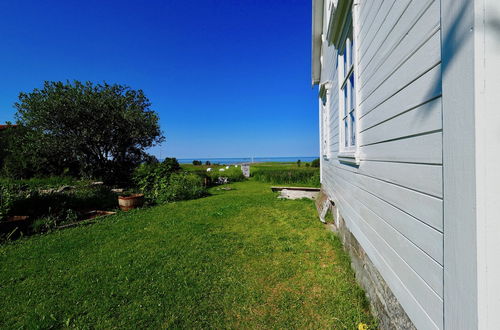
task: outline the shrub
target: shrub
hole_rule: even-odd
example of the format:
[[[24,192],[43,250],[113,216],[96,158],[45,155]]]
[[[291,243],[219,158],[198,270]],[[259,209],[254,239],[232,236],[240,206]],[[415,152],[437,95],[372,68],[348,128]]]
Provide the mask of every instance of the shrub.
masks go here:
[[[159,203],[188,199],[198,198],[206,194],[206,189],[204,185],[203,178],[199,175],[191,173],[180,173],[180,166],[175,158],[168,158],[160,164],[143,164],[138,167],[134,174],[134,181],[137,187],[145,196],[148,202]]]
[[[15,195],[10,187],[4,184],[3,183],[0,187],[0,221],[4,219],[10,212],[13,203],[15,199]]]
[[[196,166],[198,166],[202,165],[202,162],[199,160],[193,160],[192,164]]]
[[[165,158],[163,162],[162,163],[169,172],[173,172],[181,170],[181,167],[176,158]]]
[[[167,185],[170,175],[180,170],[180,166],[175,158],[166,158],[162,163],[154,164],[142,164],[136,168],[133,176],[133,180],[136,186],[139,190],[147,195],[146,197],[151,200],[156,200],[158,197],[158,190],[162,190],[164,185]]]
[[[169,178],[166,186],[162,189],[158,191],[158,202],[164,202],[186,200],[198,198],[205,196],[207,192],[204,186],[203,181],[200,177],[194,174],[190,173],[174,173]]]
[[[198,175],[191,173],[169,173],[169,175],[158,175],[159,171],[156,171],[147,177],[138,187],[143,194],[144,192],[147,202],[160,203],[198,198],[207,194],[206,189],[202,178]]]
[[[320,160],[321,159],[318,158],[314,159],[311,163],[311,167],[319,168],[320,166]]]

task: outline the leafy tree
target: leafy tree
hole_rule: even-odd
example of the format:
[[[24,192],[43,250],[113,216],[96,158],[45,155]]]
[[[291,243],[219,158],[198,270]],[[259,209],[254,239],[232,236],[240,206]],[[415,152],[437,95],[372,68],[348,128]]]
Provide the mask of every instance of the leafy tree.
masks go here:
[[[76,82],[45,82],[42,89],[36,89],[29,93],[21,93],[15,106],[17,110],[16,118],[18,123],[23,129],[24,134],[18,136],[14,144],[23,157],[35,164],[36,174],[60,174],[65,171],[79,176],[114,180],[127,178],[135,166],[147,159],[145,149],[164,141],[158,122],[158,116],[151,108],[151,103],[141,90],[134,90],[126,86],[115,84],[95,84],[91,82]]]
[[[0,175],[15,178],[25,178],[34,176],[37,171],[37,166],[39,166],[41,162],[35,162],[35,158],[32,156],[28,146],[24,144],[23,139],[27,132],[25,128],[21,126],[10,127],[0,132]]]
[[[193,165],[197,166],[202,165],[202,162],[199,160],[193,160]]]
[[[211,162],[207,160],[205,163],[206,166],[210,166],[211,164]]]
[[[320,167],[320,160],[321,159],[318,158],[314,159],[311,163],[311,167]]]
[[[301,159],[297,160],[297,166],[300,167],[301,165],[301,160],[299,160]]]

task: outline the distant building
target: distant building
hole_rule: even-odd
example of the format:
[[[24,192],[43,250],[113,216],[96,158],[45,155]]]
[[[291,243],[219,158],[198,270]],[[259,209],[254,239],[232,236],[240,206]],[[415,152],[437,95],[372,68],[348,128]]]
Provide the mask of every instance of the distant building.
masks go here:
[[[500,114],[500,0],[313,0],[312,53],[312,83],[319,86],[320,145],[322,190],[333,204],[336,225],[353,260],[353,266],[372,303],[372,307],[383,328],[458,329],[497,329],[500,309]]]

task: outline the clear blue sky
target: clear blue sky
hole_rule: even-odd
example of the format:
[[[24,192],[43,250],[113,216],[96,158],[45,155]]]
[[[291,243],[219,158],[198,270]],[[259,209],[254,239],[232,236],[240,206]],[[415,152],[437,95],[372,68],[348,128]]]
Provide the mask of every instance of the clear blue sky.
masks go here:
[[[166,143],[151,152],[157,155],[182,158],[270,156],[313,156],[318,154],[317,91],[310,88],[310,36],[311,0],[219,0],[107,1],[98,0],[30,1],[16,0],[0,2],[0,123],[15,119],[13,105],[20,91],[28,91],[41,86],[44,80],[74,80],[119,83],[144,90],[160,117],[162,129],[167,139]]]

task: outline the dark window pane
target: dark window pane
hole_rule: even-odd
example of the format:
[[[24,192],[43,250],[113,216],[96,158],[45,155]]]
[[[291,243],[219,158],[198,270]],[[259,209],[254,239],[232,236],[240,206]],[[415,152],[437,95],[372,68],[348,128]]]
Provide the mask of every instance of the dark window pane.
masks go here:
[[[350,140],[351,146],[355,146],[356,144],[356,126],[355,111],[352,111],[350,114],[350,119],[351,123],[350,128],[351,129],[350,136]]]

